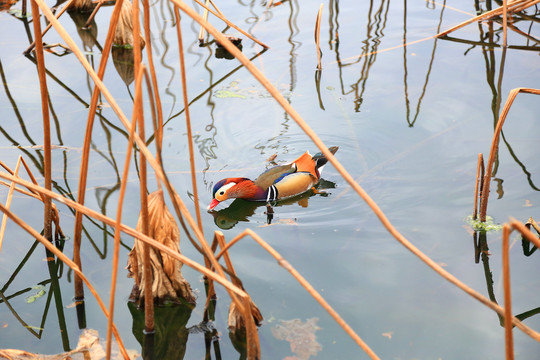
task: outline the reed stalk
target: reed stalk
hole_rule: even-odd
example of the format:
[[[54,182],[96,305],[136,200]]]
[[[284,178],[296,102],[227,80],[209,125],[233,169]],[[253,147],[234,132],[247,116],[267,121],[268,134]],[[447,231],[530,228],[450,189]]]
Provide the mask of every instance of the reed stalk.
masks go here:
[[[7,219],[8,219],[6,214],[2,215],[2,220],[0,230],[0,254],[2,248],[3,240],[7,223]],[[16,184],[12,181],[10,185],[9,184],[9,189],[7,198],[5,204],[6,209],[10,210],[10,207],[12,199]],[[22,161],[22,156],[19,156],[14,172],[14,176],[18,177],[19,168]]]
[[[36,41],[36,58],[40,87],[43,128],[44,154],[44,185],[46,189],[51,190],[51,149],[50,126],[49,109],[48,92],[46,78],[46,71],[44,61],[43,42],[41,34],[41,18],[38,5],[32,0],[31,5],[33,22],[34,34]],[[52,241],[52,207],[50,198],[44,197],[44,237]]]
[[[60,19],[59,18],[66,10],[68,10],[74,0],[68,0],[65,5],[58,13],[56,16],[56,19]],[[30,53],[35,47],[36,43],[36,41],[35,41],[31,43],[31,45],[22,53],[26,55]],[[49,23],[45,28],[41,34],[42,39],[51,27],[51,23]],[[23,4],[26,5],[26,1],[24,1]],[[25,10],[23,10],[24,15],[25,14]]]
[[[224,17],[221,12],[217,13],[208,7],[206,6],[198,0],[193,0],[202,7],[207,10],[215,16],[217,17],[228,25],[241,33],[264,48],[268,50],[269,46],[254,37],[237,26]],[[208,28],[206,27],[200,23],[202,27]],[[209,23],[203,20],[206,24],[210,24]]]
[[[201,25],[199,32],[198,38],[199,42],[199,44],[203,44],[204,43],[205,31],[204,27],[202,26]],[[205,8],[203,14],[203,18],[206,22],[208,19],[208,15],[209,9],[208,11],[209,4],[209,0],[206,0],[205,4]],[[177,20],[177,27],[178,25],[179,24]]]
[[[475,220],[477,219],[478,209],[478,205],[482,191],[483,187],[484,167],[483,155],[484,154],[480,153],[478,155],[477,170],[475,187],[474,198],[474,202],[473,219]]]
[[[85,201],[86,188],[88,171],[92,133],[100,90],[99,86],[94,86],[89,108],[84,138],[82,152],[77,195],[77,200],[79,204],[83,205]],[[117,0],[112,13],[109,28],[103,49],[96,77],[103,80],[108,59],[110,55],[114,36],[124,0]],[[81,267],[80,254],[82,223],[83,218],[81,213],[76,210],[75,217],[73,239],[74,246],[73,255],[73,259],[78,266]],[[74,278],[75,288],[75,299],[84,299],[84,294],[79,280],[77,276]]]
[[[317,68],[318,70],[322,70],[321,61],[320,38],[320,29],[322,14],[324,4],[322,2],[319,9],[319,10],[317,14],[315,26],[315,37],[317,56]]]
[[[180,14],[177,6],[175,6],[174,11],[176,22],[180,63],[182,88],[187,132],[187,137],[190,159],[190,165],[193,194],[193,199],[196,215],[198,225],[202,235],[203,233],[203,229],[200,211],[200,207],[196,176],[195,159],[192,134],[191,123],[187,90],[187,83],[185,65],[185,61],[183,49],[183,45]]]
[[[504,317],[505,337],[505,350],[507,360],[514,360],[513,341],[513,324],[507,319],[511,319],[512,315],[511,290],[510,268],[509,261],[509,236],[511,232],[510,224],[504,224],[502,232],[502,270],[503,276],[504,298],[504,307],[505,313]]]
[[[214,28],[208,24],[204,24],[208,32],[210,33],[222,43],[224,47],[240,61],[269,92],[291,117],[312,140],[329,161],[352,188],[366,203],[372,210],[382,224],[393,237],[406,248],[446,280],[458,287],[478,301],[494,310],[498,313],[503,315],[504,311],[500,306],[492,302],[488,299],[459,280],[422,252],[403,236],[392,224],[374,201],[363,189],[337,160],[320,139],[287,101],[258,69],[231,43]],[[197,22],[202,23],[201,17],[184,3],[179,0],[171,0]],[[514,324],[519,327],[530,336],[535,338],[534,331],[523,324],[514,318]]]
[[[21,219],[0,203],[0,210],[5,214],[16,224],[45,246],[45,248],[51,252],[75,272],[84,282],[93,295],[102,311],[106,317],[110,316],[100,296],[90,282],[82,272],[79,267],[64,254],[52,244],[52,242],[43,236]],[[124,359],[129,360],[129,357],[116,327],[113,322],[113,332],[117,341],[120,350]],[[45,196],[51,198],[52,191],[39,187]],[[33,183],[30,187],[34,187]],[[40,191],[36,188],[37,191]]]
[[[486,219],[486,215],[490,188],[490,184],[496,155],[498,152],[498,148],[501,131],[509,111],[515,99],[519,93],[527,93],[540,95],[540,90],[529,88],[516,88],[512,90],[508,96],[505,104],[499,116],[492,140],[490,151],[483,183],[482,195],[480,203],[480,220],[485,223]]]
[[[126,187],[128,179],[131,158],[131,154],[133,147],[133,138],[137,122],[133,117],[131,124],[123,172],[121,182],[117,208],[114,238],[113,261],[111,279],[109,311],[106,344],[106,359],[110,359],[111,355],[111,351],[112,327],[114,315],[114,308],[116,293],[116,287],[118,272],[119,255],[120,245],[120,236],[121,232],[120,228],[122,221],[123,202],[124,202]],[[140,96],[136,92],[135,97]]]

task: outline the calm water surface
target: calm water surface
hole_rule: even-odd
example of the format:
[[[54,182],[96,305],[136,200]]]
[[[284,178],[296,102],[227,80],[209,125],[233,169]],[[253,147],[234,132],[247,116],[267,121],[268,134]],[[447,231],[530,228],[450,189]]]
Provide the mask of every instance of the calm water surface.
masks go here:
[[[452,34],[452,39],[432,40],[431,36],[476,14],[474,1],[458,0],[445,7],[439,1],[325,1],[321,29],[322,71],[317,73],[313,30],[319,2],[286,1],[268,10],[265,2],[222,2],[221,9],[229,19],[271,46],[266,51],[244,38],[243,49],[328,146],[339,145],[338,159],[383,210],[393,224],[412,243],[468,285],[502,304],[501,232],[489,232],[486,238],[489,255],[476,262],[473,236],[464,218],[471,214],[478,152],[487,156],[499,108],[512,88],[540,86],[540,66],[537,43],[511,30],[505,58],[501,49],[502,31],[497,23],[472,24]],[[504,359],[504,330],[497,315],[435,274],[389,235],[365,203],[356,195],[330,164],[322,175],[328,182],[326,192],[276,207],[272,226],[266,226],[265,207],[224,203],[216,217],[203,213],[204,231],[208,237],[221,226],[228,240],[250,227],[287,259],[313,285],[382,359]],[[210,202],[212,184],[227,176],[255,177],[267,167],[266,158],[276,153],[278,163],[294,159],[306,150],[317,151],[309,138],[238,62],[215,58],[215,44],[199,48],[196,38],[199,27],[184,15],[182,22],[186,48],[190,109],[197,152],[197,177],[202,208]],[[10,222],[0,256],[0,347],[52,354],[75,348],[80,333],[73,301],[72,273],[65,267],[59,270],[59,287],[53,287],[42,246],[32,249],[33,239]],[[263,359],[280,359],[294,355],[288,342],[274,336],[282,320],[317,321],[316,342],[310,344],[316,359],[347,359],[368,358],[323,309],[257,244],[245,238],[230,252],[237,272],[266,319],[259,330]],[[21,154],[40,180],[42,132],[39,88],[35,63],[21,54],[32,38],[31,25],[20,15],[20,2],[0,14],[0,59],[3,87],[0,93],[0,160],[12,167]],[[500,148],[488,211],[498,224],[511,217],[524,221],[539,214],[540,165],[538,151],[540,101],[535,95],[519,95],[509,114]],[[45,54],[53,125],[53,175],[55,191],[75,197],[83,137],[92,85],[74,55]],[[193,208],[179,66],[172,9],[166,2],[154,2],[151,8],[153,47],[165,119],[164,157],[166,170],[184,200]],[[94,127],[87,205],[113,217],[115,213],[127,141],[126,132],[108,105],[104,104]],[[228,295],[220,289],[214,327],[218,333],[208,354],[205,349],[205,334],[196,327],[202,320],[204,288],[200,275],[186,268],[184,274],[200,297],[189,319],[165,313],[166,328],[189,334],[186,345],[171,346],[174,358],[201,359],[207,354],[216,359],[234,359],[240,357],[229,340],[227,327]],[[108,304],[114,230],[86,218],[82,254],[83,270]],[[511,253],[513,308],[515,315],[539,309],[538,252],[524,257],[520,237],[513,236]],[[120,272],[115,320],[127,348],[141,352],[138,312],[130,313],[127,300],[133,281]],[[94,66],[98,66],[112,7],[103,7],[96,19],[96,43],[78,35],[73,17],[63,16],[61,21]],[[104,82],[129,118],[131,114],[133,84],[127,85],[111,63]],[[42,228],[42,207],[35,201],[18,194],[12,206],[15,212],[38,230]],[[135,226],[139,210],[137,170],[133,166],[123,218],[126,225]],[[514,330],[516,359],[535,359],[540,355],[540,344]],[[86,325],[105,337],[106,321],[95,301],[87,294]],[[73,212],[59,204],[61,224],[68,237],[63,252],[72,256]],[[522,18],[514,24],[522,31],[539,38],[537,22]],[[181,250],[195,260],[203,261],[183,235]],[[133,240],[124,236],[120,263],[125,265]],[[540,330],[540,316],[529,316],[524,323]],[[53,30],[44,39],[49,44],[63,42]],[[3,200],[8,195],[6,186],[0,189]],[[224,29],[214,18],[211,24]]]

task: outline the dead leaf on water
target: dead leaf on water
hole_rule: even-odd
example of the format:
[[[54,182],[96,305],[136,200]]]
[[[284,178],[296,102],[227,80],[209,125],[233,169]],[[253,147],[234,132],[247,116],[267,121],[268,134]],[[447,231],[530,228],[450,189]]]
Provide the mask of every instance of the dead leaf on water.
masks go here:
[[[531,207],[534,205],[529,201],[531,200],[525,200],[525,204],[522,206],[527,207]]]
[[[388,332],[382,333],[382,336],[386,337],[390,340],[392,338],[393,332],[394,331],[392,331]]]
[[[312,356],[316,356],[318,352],[322,350],[322,346],[317,342],[315,332],[321,329],[316,324],[319,319],[317,318],[312,318],[303,323],[300,319],[284,320],[280,320],[278,325],[274,326],[271,330],[274,337],[280,340],[285,340],[290,343],[291,351],[297,356],[290,356],[285,359],[307,360]]]

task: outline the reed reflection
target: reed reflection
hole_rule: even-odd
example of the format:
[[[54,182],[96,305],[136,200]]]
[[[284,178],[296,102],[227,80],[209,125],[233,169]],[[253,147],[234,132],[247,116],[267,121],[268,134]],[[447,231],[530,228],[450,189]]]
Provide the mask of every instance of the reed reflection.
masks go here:
[[[370,69],[376,61],[378,49],[383,37],[388,17],[389,5],[389,0],[382,0],[378,3],[374,0],[370,0],[367,14],[366,31],[365,40],[362,41],[363,44],[361,53],[352,59],[347,61],[341,59],[340,50],[340,41],[338,40],[339,18],[339,1],[333,0],[329,4],[330,10],[330,42],[334,42],[334,51],[338,67],[341,93],[344,95],[352,95],[354,98],[354,111],[359,113],[362,102],[363,95],[366,90]],[[353,76],[358,79],[351,83],[349,81],[350,76],[345,75],[345,70],[350,67],[360,69],[360,76]]]

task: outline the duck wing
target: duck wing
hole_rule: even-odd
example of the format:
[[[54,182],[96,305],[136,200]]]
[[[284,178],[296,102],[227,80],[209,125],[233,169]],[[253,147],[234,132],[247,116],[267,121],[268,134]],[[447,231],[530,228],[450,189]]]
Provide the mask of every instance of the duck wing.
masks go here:
[[[264,172],[258,178],[254,180],[254,184],[258,186],[265,191],[279,179],[284,176],[294,173],[296,171],[296,167],[293,162],[292,164],[280,165],[276,166],[269,169]]]

